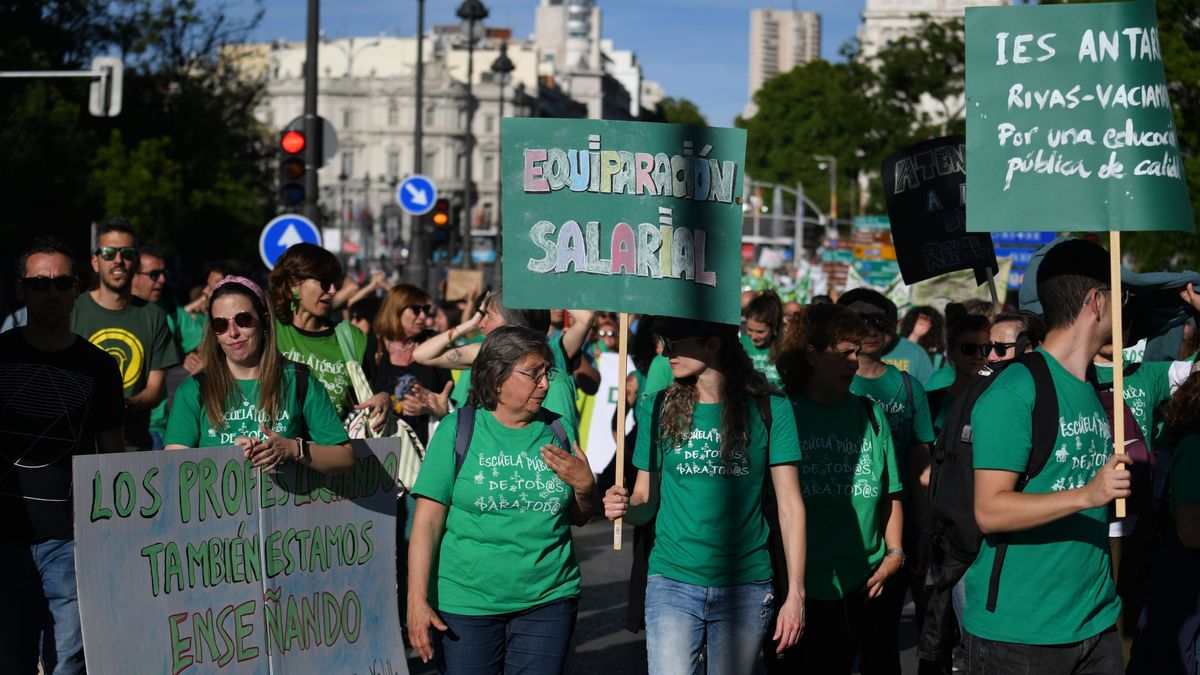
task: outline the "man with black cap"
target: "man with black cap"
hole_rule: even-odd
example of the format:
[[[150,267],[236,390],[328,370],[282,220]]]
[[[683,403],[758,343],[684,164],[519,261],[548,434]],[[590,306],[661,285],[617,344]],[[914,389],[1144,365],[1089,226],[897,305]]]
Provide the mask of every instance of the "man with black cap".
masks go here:
[[[1040,448],[1038,455],[1049,456],[1043,468],[1032,476],[1034,380],[1027,366],[1009,366],[978,400],[970,417],[974,440],[975,516],[985,536],[979,555],[966,574],[965,626],[969,635],[970,673],[1006,673],[1013,672],[1122,674],[1121,645],[1114,626],[1121,606],[1111,577],[1107,519],[1107,504],[1130,494],[1130,472],[1117,467],[1130,458],[1114,454],[1108,417],[1085,375],[1095,355],[1112,337],[1108,253],[1096,243],[1073,239],[1051,249],[1037,270],[1036,282],[1049,332],[1040,349],[1054,387],[1058,411],[1057,435],[1051,448]]]

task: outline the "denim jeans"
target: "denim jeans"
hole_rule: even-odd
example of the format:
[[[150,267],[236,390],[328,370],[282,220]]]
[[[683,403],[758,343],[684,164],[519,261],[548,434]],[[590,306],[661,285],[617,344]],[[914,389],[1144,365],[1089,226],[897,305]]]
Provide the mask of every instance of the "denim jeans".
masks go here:
[[[578,598],[565,598],[518,612],[497,615],[475,616],[439,612],[439,616],[448,627],[446,632],[432,630],[436,666],[438,674],[465,675],[498,675],[502,673],[519,673],[523,675],[555,675],[562,673],[578,613]]]
[[[1034,645],[1000,642],[986,639],[971,635],[968,641],[969,663],[968,667],[970,675],[1123,675],[1125,671],[1120,637],[1114,627],[1097,635],[1079,642],[1061,645]]]
[[[649,675],[745,675],[754,671],[763,637],[774,613],[774,596],[770,581],[723,587],[702,587],[653,575],[647,579],[645,611]]]
[[[5,601],[0,603],[0,663],[4,672],[19,675],[38,672],[37,663],[40,657],[45,675],[72,675],[85,672],[82,636],[77,597],[73,539],[50,539],[36,544],[0,540],[0,575],[7,589]]]

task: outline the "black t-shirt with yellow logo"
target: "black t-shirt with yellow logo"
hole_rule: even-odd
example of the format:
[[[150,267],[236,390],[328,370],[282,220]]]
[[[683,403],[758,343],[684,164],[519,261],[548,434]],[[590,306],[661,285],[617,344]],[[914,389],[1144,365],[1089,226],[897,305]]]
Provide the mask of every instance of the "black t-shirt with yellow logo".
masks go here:
[[[113,357],[121,374],[125,398],[129,397],[145,389],[150,371],[164,370],[179,363],[178,354],[174,346],[165,313],[156,305],[134,298],[129,306],[121,310],[110,310],[99,306],[89,292],[78,296],[72,318],[72,330]],[[124,420],[126,443],[134,449],[148,449],[151,444],[149,433],[149,412],[127,413]]]

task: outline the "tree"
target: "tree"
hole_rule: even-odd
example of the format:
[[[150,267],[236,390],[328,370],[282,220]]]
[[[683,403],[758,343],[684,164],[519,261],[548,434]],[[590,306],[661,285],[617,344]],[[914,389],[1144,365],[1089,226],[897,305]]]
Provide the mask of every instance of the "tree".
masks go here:
[[[894,104],[906,111],[918,128],[918,136],[933,137],[965,132],[965,49],[964,24],[961,19],[935,20],[923,14],[921,27],[915,34],[898,38],[881,50],[874,60],[880,94],[891,98]]]
[[[685,98],[666,97],[658,104],[662,120],[667,123],[676,124],[686,124],[700,126],[708,126],[707,120],[695,103]]]

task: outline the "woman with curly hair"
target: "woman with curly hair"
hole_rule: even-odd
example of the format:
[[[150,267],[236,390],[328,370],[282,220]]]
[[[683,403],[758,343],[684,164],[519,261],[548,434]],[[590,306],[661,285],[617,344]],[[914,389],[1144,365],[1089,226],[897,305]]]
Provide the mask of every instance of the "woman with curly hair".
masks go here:
[[[1200,636],[1200,553],[1200,377],[1194,367],[1192,374],[1167,404],[1164,415],[1174,449],[1167,487],[1169,515],[1162,533],[1164,543],[1156,561],[1151,585],[1139,624],[1127,673],[1131,675],[1195,675],[1197,671],[1197,641]]]
[[[902,482],[885,413],[880,405],[850,392],[858,367],[858,350],[869,329],[857,313],[840,305],[810,305],[791,318],[780,344],[779,370],[795,411],[799,436],[801,485],[809,519],[809,538],[820,545],[809,548],[804,585],[806,590],[805,615],[808,627],[792,659],[788,672],[820,673],[824,675],[850,674],[856,656],[860,657],[862,673],[888,672],[889,635],[894,635],[893,617],[883,597],[885,582],[902,569],[906,558],[902,548],[903,513],[901,497]]]
[[[639,525],[656,516],[657,539],[650,554],[645,603],[649,673],[726,673],[737,675],[752,672],[764,637],[776,610],[779,616],[773,638],[780,654],[796,642],[804,626],[805,515],[796,463],[800,458],[791,407],[753,366],[739,342],[736,326],[681,319],[663,319],[654,327],[674,375],[674,382],[657,396],[644,398],[639,410],[634,458],[638,471],[632,493],[619,484],[607,490],[604,515]],[[786,591],[776,595],[763,497],[768,488],[774,491],[784,554],[776,567],[786,579]]]

